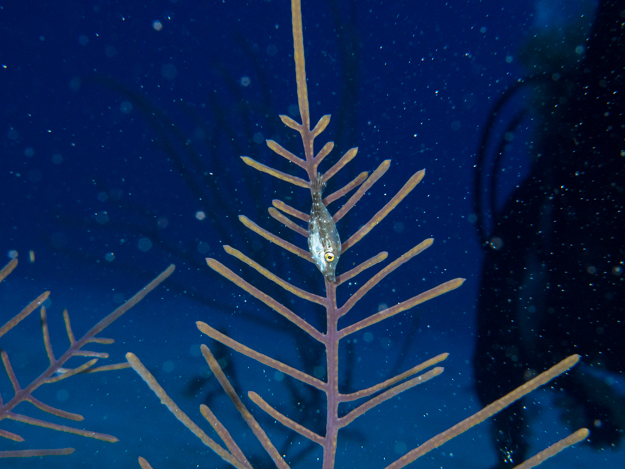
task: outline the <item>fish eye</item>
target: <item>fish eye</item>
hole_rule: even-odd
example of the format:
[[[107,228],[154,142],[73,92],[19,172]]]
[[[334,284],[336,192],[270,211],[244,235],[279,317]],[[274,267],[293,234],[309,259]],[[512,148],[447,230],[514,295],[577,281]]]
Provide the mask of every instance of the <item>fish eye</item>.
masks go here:
[[[334,261],[335,257],[333,253],[329,252],[327,253],[325,253],[325,259],[327,262],[331,262]]]

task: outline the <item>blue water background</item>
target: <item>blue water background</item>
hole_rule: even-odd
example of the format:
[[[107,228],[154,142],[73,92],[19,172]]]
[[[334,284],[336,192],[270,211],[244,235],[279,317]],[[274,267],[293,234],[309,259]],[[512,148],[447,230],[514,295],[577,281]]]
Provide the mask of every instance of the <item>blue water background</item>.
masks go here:
[[[201,425],[198,406],[216,384],[193,387],[207,372],[198,344],[212,342],[197,330],[194,321],[203,320],[245,344],[298,368],[298,350],[309,346],[300,335],[283,335],[284,321],[213,273],[202,261],[213,256],[239,273],[239,265],[220,248],[230,243],[297,285],[320,293],[320,273],[246,230],[235,217],[241,213],[304,248],[305,241],[277,224],[264,209],[277,197],[307,212],[307,192],[258,173],[241,162],[240,154],[289,170],[263,143],[268,137],[296,149],[293,133],[280,123],[278,113],[298,119],[289,5],[287,1],[211,2],[10,2],[0,5],[0,69],[2,101],[0,188],[0,248],[6,261],[18,251],[21,265],[0,287],[3,323],[44,290],[52,290],[48,311],[54,349],[59,356],[67,345],[61,313],[67,307],[78,337],[171,263],[178,265],[172,279],[100,335],[116,339],[114,346],[92,346],[111,353],[108,363],[121,362],[128,351],[136,353],[185,412]],[[355,431],[339,443],[338,467],[379,467],[481,408],[472,387],[471,355],[481,252],[475,235],[472,180],[479,134],[499,94],[526,73],[517,56],[529,36],[567,9],[558,4],[551,10],[532,1],[405,2],[398,1],[304,2],[303,10],[309,96],[313,124],[325,113],[335,118],[315,147],[337,138],[326,168],[354,145],[360,152],[340,182],[392,158],[389,171],[339,228],[344,240],[372,216],[414,172],[426,167],[426,177],[413,193],[355,249],[340,260],[339,272],[385,249],[392,260],[427,237],[435,238],[435,245],[381,283],[345,320],[345,325],[450,279],[467,278],[462,288],[356,335],[353,389],[369,386],[387,377],[409,325],[417,322],[402,370],[441,352],[451,352],[442,376],[381,406],[355,422]],[[3,420],[3,428],[25,436],[25,443],[2,442],[2,449],[76,447],[73,456],[3,461],[2,467],[138,467],[137,456],[144,456],[156,467],[215,467],[220,462],[174,418],[131,370],[76,377],[40,388],[34,395],[51,405],[84,415],[84,422],[55,422],[115,435],[121,440],[114,445]],[[496,460],[486,424],[435,451],[413,467],[486,468]],[[48,365],[36,313],[1,339],[23,387]],[[290,408],[283,377],[239,354],[226,355],[238,378],[239,393],[252,389],[279,408]],[[533,415],[534,452],[571,432],[559,424],[554,393],[539,391],[526,401]],[[500,181],[501,201],[526,173],[534,127],[529,119],[515,135]],[[582,445],[545,464],[545,468],[620,467],[625,461],[623,449],[598,453]],[[244,448],[255,454],[263,452],[220,394],[212,404]],[[317,311],[303,307],[299,312],[317,327],[323,328]],[[45,420],[47,416],[23,402],[16,410]],[[0,386],[5,403],[13,393],[3,371]],[[357,45],[357,61],[346,57],[343,40]],[[269,423],[268,430],[279,442],[285,432]],[[515,102],[501,116],[502,122],[513,113]],[[243,269],[243,277],[252,280],[258,275]],[[339,295],[343,302],[357,285]],[[194,156],[205,162],[203,175]],[[214,217],[226,228],[215,229]],[[276,287],[260,282],[276,295]]]

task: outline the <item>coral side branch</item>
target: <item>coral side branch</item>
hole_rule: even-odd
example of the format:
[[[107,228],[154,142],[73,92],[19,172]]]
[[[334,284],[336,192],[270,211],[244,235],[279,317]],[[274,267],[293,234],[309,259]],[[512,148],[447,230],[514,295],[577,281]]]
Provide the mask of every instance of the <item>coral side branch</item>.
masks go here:
[[[300,211],[296,209],[277,199],[272,200],[272,205],[279,210],[285,213],[301,220],[308,223],[310,218],[309,214]]]
[[[421,170],[413,175],[393,198],[368,222],[345,242],[343,245],[343,252],[352,247],[365,236],[392,211],[416,186],[423,178],[425,174],[425,170]],[[367,184],[365,183],[363,187]]]
[[[104,329],[135,305],[144,298],[147,294],[153,290],[172,274],[176,267],[172,264],[164,271],[127,301],[93,327],[78,343],[81,344],[76,348],[80,348],[85,343]]]
[[[17,394],[21,389],[18,381],[9,359],[7,352],[5,350],[1,350],[0,353],[5,369],[10,380],[15,393]]]
[[[1,282],[15,269],[18,264],[18,258],[14,258],[0,270],[0,282]]]
[[[235,457],[246,465],[251,466],[249,462],[238,445],[236,443],[227,429],[218,419],[208,406],[201,404],[200,407],[200,412],[218,434],[221,436],[224,443],[228,449]]]
[[[314,164],[318,166],[325,157],[331,152],[334,147],[334,142],[327,142],[317,154],[314,158]]]
[[[42,306],[40,310],[41,322],[41,326],[42,330],[45,349],[50,363],[51,364],[55,363],[55,359],[51,344],[51,340],[50,340],[48,324],[46,310],[45,306]]]
[[[18,442],[22,442],[25,441],[24,438],[18,435],[8,431],[0,429],[0,437],[1,437],[14,441]]]
[[[66,332],[71,345],[72,345],[76,342],[74,334],[72,330],[71,325],[69,314],[67,309],[63,309],[63,317],[66,329]]]
[[[56,424],[26,416],[19,414],[11,413],[7,414],[6,418],[31,425],[69,433],[113,443],[119,441],[117,438],[111,435],[94,432]]]
[[[329,195],[323,199],[323,202],[326,207],[333,202],[339,199],[361,185],[367,178],[369,173],[368,170],[360,173],[357,177],[345,186],[339,190]]]
[[[264,238],[269,241],[298,256],[312,263],[311,257],[309,252],[297,247],[277,236],[262,228],[245,216],[241,215],[239,219],[245,226]]]
[[[324,338],[323,334],[283,305],[268,295],[244,280],[222,264],[214,259],[207,258],[206,261],[211,268],[226,278],[234,283],[242,289],[261,301],[307,333],[318,341],[323,342]]]
[[[201,351],[211,370],[220,383],[222,387],[231,400],[237,410],[246,422],[258,440],[273,460],[276,465],[279,469],[289,469],[289,467],[275,447],[267,435],[252,415],[245,406],[237,394],[213,355],[205,344],[201,344]]]
[[[449,354],[447,353],[442,353],[396,376],[374,386],[353,393],[341,395],[340,402],[349,402],[366,397],[389,387],[432,366],[439,364],[448,358]]]
[[[29,402],[41,410],[50,414],[56,415],[63,418],[70,420],[78,421],[82,421],[85,419],[82,415],[60,410],[46,404],[31,396],[24,400]]]
[[[334,148],[334,146],[335,146],[333,141],[328,141],[315,156],[314,159],[315,165],[319,165],[325,158],[325,157],[329,155]]]
[[[122,363],[120,363],[108,365],[106,365],[94,368],[91,368],[85,371],[85,373],[92,373],[108,371],[119,370],[130,368],[130,365],[126,362]]]
[[[239,251],[227,245],[224,245],[224,250],[229,254],[250,266],[267,278],[288,291],[303,299],[322,305],[326,305],[326,299],[318,295],[312,294],[292,285],[289,283],[281,279],[260,265],[250,258]]]
[[[466,280],[462,278],[457,278],[444,283],[403,302],[372,315],[367,318],[340,330],[339,333],[341,339],[364,328],[379,322],[427,301],[457,288]]]
[[[422,252],[433,244],[433,238],[425,240],[413,248],[384,268],[363,285],[355,294],[351,296],[341,308],[339,308],[339,315],[342,316],[348,313],[355,304],[369,291],[388,275],[398,268],[400,266]]]
[[[110,344],[114,343],[114,339],[110,339],[97,337],[94,337],[88,340],[89,343]]]
[[[515,469],[529,469],[539,465],[546,460],[554,456],[565,449],[586,439],[587,439],[590,433],[588,429],[584,428],[580,428],[579,430],[555,443],[529,459],[514,468]]]
[[[440,433],[416,448],[415,448],[384,469],[400,469],[413,462],[417,459],[440,446],[451,439],[459,435],[497,413],[524,396],[562,374],[579,362],[580,355],[572,355],[554,366],[491,404],[445,431]]]
[[[344,427],[348,425],[357,418],[378,405],[399,394],[420,384],[422,384],[439,375],[445,370],[441,367],[435,367],[435,368],[423,374],[396,386],[380,394],[353,410],[343,417],[339,419],[340,426]]]
[[[383,261],[388,257],[388,253],[384,251],[357,266],[349,271],[342,274],[337,277],[335,282],[337,286],[353,278],[367,269]]]
[[[313,139],[315,138],[325,130],[330,121],[331,117],[332,116],[328,114],[323,116],[322,116],[318,122],[315,126],[311,131],[311,138]]]
[[[98,352],[83,350],[79,350],[73,355],[76,356],[89,357],[104,358],[108,358],[108,353],[102,352]]]
[[[34,449],[28,450],[6,451],[0,451],[0,458],[14,458],[37,457],[49,456],[68,455],[74,453],[74,448],[62,448],[58,449]]]
[[[88,361],[82,365],[76,368],[72,369],[65,369],[65,368],[57,370],[58,376],[51,377],[45,380],[46,384],[57,382],[88,370],[97,362],[98,358],[93,359]]]
[[[0,403],[0,420],[6,418],[29,424],[111,442],[118,441],[114,436],[77,429],[40,420],[11,412],[21,402],[28,401],[44,411],[57,416],[77,420],[82,420],[82,416],[59,410],[40,402],[32,396],[33,392],[43,384],[54,382],[85,371],[95,364],[98,358],[93,359],[74,369],[67,370],[62,367],[70,358],[78,354],[84,345],[93,341],[96,335],[126,312],[154,289],[174,271],[174,266],[172,265],[126,302],[103,319],[78,340],[75,339],[69,325],[69,316],[64,312],[65,323],[71,345],[60,358],[55,359],[50,344],[45,307],[41,311],[41,325],[44,337],[44,343],[50,363],[48,368],[24,388],[20,388],[6,352],[2,351],[2,359],[7,372],[15,390],[15,395],[5,404]],[[0,432],[0,436],[11,438],[11,434],[7,432]]]
[[[150,388],[160,400],[179,421],[199,438],[202,442],[216,453],[225,461],[233,465],[238,469],[251,469],[251,466],[245,464],[237,459],[219,444],[212,439],[183,412],[167,394],[154,377],[133,353],[127,353],[126,358],[131,366],[148,385]]]
[[[276,153],[281,156],[302,168],[306,168],[306,161],[298,157],[283,147],[273,140],[268,139],[266,142],[267,146]]]
[[[263,410],[276,420],[278,421],[288,428],[298,433],[308,439],[320,445],[324,445],[325,438],[313,432],[301,425],[290,419],[275,409],[271,406],[255,392],[250,391],[247,396]]]
[[[357,155],[358,149],[359,148],[355,147],[350,149],[341,157],[339,161],[324,173],[324,180],[327,182],[343,168],[347,164]]]
[[[284,181],[303,188],[310,188],[310,183],[302,179],[285,173],[274,169],[256,161],[251,158],[246,156],[242,156],[241,159],[248,165],[259,171],[263,172]]]
[[[294,120],[288,116],[284,115],[279,115],[279,117],[284,124],[288,127],[298,132],[300,132],[302,127],[302,125],[298,123]]]
[[[40,295],[27,306],[19,313],[10,320],[0,328],[0,338],[4,335],[10,330],[34,311],[38,307],[42,305],[48,298],[51,292],[47,291]],[[4,268],[3,273],[6,269],[12,262]],[[16,261],[14,265],[17,265],[17,260],[13,259]],[[5,276],[9,274],[8,271]]]
[[[258,352],[223,334],[213,328],[204,322],[199,321],[195,323],[200,331],[213,339],[225,345],[238,352],[275,369],[296,379],[320,390],[327,388],[326,383],[303,372]]]
[[[384,160],[373,173],[359,188],[350,198],[341,209],[334,214],[333,218],[336,223],[343,218],[367,192],[385,173],[389,169],[391,160]],[[343,243],[343,251],[345,251],[345,243]]]
[[[307,238],[308,238],[308,231],[300,226],[296,224],[286,217],[279,211],[272,207],[269,207],[268,210],[270,216],[278,221],[293,231]]]

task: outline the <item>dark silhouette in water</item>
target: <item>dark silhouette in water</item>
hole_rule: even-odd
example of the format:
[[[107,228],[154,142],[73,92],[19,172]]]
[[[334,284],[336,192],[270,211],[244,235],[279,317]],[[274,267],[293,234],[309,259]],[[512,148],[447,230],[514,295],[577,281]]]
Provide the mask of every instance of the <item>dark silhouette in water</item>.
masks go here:
[[[625,2],[603,2],[599,5],[584,57],[571,71],[545,68],[525,82],[534,87],[535,101],[541,103],[535,158],[529,175],[512,193],[501,209],[492,213],[492,232],[486,233],[479,200],[476,205],[485,253],[478,310],[478,338],[474,362],[479,399],[484,403],[522,384],[546,363],[577,352],[593,369],[617,372],[625,371],[625,302],[624,293],[625,243],[623,213],[625,207],[624,146],[625,104],[622,93],[625,31],[621,27]],[[563,388],[568,399],[563,407],[563,420],[571,427],[586,425],[591,429],[591,443],[598,448],[607,448],[620,442],[625,424],[624,402],[605,381],[589,373],[586,366],[557,379],[556,389]],[[525,419],[523,403],[518,402],[496,417],[495,436],[501,457],[500,468],[523,459],[528,449],[528,423]],[[481,149],[482,161],[487,148],[484,138]],[[523,110],[512,122],[516,126]],[[509,97],[508,92],[496,109]]]

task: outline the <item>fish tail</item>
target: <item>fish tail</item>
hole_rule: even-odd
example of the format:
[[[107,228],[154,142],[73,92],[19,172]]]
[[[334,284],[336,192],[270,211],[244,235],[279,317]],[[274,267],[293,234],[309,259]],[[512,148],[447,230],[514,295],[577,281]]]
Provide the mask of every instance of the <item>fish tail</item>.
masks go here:
[[[321,195],[326,185],[325,181],[323,177],[323,174],[319,173],[318,173],[317,177],[311,183],[311,189],[313,193]]]

